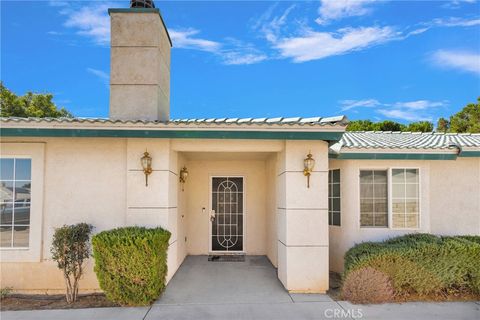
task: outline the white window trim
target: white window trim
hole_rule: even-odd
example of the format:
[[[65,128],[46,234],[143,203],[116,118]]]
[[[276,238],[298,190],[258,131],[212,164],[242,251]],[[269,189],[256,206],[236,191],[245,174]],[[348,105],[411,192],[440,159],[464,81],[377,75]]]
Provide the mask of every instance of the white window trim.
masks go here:
[[[378,229],[382,230],[388,229],[392,230],[407,231],[409,230],[414,231],[419,231],[422,227],[421,219],[422,215],[421,205],[422,191],[421,168],[417,166],[394,166],[392,167],[359,167],[357,174],[358,198],[358,208],[357,221],[359,229]],[[414,169],[418,170],[418,214],[418,226],[414,228],[398,228],[393,227],[392,197],[392,169]],[[388,225],[387,227],[377,226],[362,226],[360,221],[361,217],[361,213],[360,200],[361,199],[360,174],[361,171],[374,171],[379,170],[387,171],[387,217]]]
[[[398,167],[393,167],[389,168],[389,176],[391,177],[393,169],[414,169],[418,171],[418,223],[417,227],[411,228],[404,227],[400,227],[394,228],[393,225],[392,194],[392,179],[390,179],[388,189],[388,195],[389,199],[388,200],[389,222],[390,229],[397,230],[407,230],[418,231],[421,227],[421,216],[422,212],[421,207],[422,192],[421,170],[419,167],[414,167],[400,166]]]
[[[0,248],[1,262],[40,262],[42,255],[43,211],[44,187],[45,157],[45,143],[26,143],[2,142],[0,145],[2,158],[29,158],[32,160],[31,165],[31,179],[32,183],[31,196],[30,221],[29,240],[29,247],[10,247]]]
[[[340,184],[339,182],[340,188],[340,212],[340,225],[328,224],[329,227],[334,227],[341,228],[342,226],[342,198],[343,200],[342,194],[343,190],[342,185],[342,171],[340,167],[336,167],[334,168],[328,168],[328,175],[330,175],[330,171],[337,170],[339,170],[340,176]],[[330,218],[329,205],[330,204],[328,203],[327,209],[328,218]],[[328,183],[329,180],[327,180],[328,185],[327,196],[328,194],[329,195],[330,189],[330,183]],[[330,197],[328,196],[328,202],[329,202],[330,202]],[[333,217],[332,219],[332,224],[333,222]]]

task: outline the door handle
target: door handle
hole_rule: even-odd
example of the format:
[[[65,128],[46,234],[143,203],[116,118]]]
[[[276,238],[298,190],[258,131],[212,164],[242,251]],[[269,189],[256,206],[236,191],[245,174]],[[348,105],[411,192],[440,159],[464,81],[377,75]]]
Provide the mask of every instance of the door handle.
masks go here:
[[[216,217],[216,215],[215,210],[211,210],[210,219],[211,222],[214,222]]]

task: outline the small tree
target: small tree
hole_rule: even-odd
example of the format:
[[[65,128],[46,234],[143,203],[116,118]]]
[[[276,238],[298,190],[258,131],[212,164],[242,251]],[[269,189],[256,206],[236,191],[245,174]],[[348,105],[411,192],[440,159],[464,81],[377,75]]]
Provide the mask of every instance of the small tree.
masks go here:
[[[55,229],[51,249],[52,257],[57,263],[58,268],[62,270],[66,285],[66,297],[67,303],[72,303],[76,301],[78,293],[78,283],[83,273],[83,266],[84,260],[90,258],[90,244],[89,239],[93,226],[85,223],[81,223],[73,225],[65,226]]]

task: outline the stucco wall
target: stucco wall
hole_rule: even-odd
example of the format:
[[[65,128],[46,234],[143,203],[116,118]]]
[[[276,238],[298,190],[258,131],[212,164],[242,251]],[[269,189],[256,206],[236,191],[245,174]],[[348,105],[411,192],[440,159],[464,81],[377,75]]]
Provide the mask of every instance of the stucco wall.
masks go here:
[[[189,179],[185,186],[185,192],[187,195],[187,212],[188,220],[187,243],[187,252],[192,255],[209,254],[209,227],[210,199],[209,180],[211,176],[243,176],[245,187],[246,211],[244,212],[246,221],[246,238],[244,243],[247,254],[254,255],[265,255],[267,250],[266,221],[266,204],[265,206],[266,188],[265,161],[261,160],[226,161],[217,161],[213,158],[210,160],[188,160],[187,166],[189,171]],[[201,210],[205,207],[205,211]]]
[[[94,232],[100,231],[125,225],[125,213],[126,195],[125,191],[126,177],[126,140],[120,139],[33,139],[33,141],[45,141],[45,157],[43,210],[35,214],[42,214],[43,226],[40,236],[29,239],[31,243],[42,241],[42,248],[40,257],[38,261],[25,263],[3,262],[7,252],[2,251],[1,278],[1,287],[11,286],[16,290],[25,289],[36,290],[40,292],[63,290],[64,286],[63,276],[51,259],[50,249],[52,236],[55,227],[80,222],[86,222],[91,224],[95,227]],[[90,262],[80,285],[82,290],[92,291],[99,287]],[[28,147],[22,145],[24,150],[28,153]],[[33,180],[32,185],[38,182]]]
[[[278,251],[277,244],[278,241],[277,236],[277,223],[276,204],[277,202],[276,197],[277,193],[276,191],[277,177],[276,168],[277,154],[272,154],[274,155],[269,156],[265,163],[265,168],[267,184],[266,193],[266,221],[267,243],[267,255],[272,264],[277,268],[277,255]]]
[[[480,207],[479,203],[480,185],[479,173],[480,167],[480,161],[477,157],[472,159],[442,160],[421,161],[414,160],[330,160],[329,169],[340,169],[341,179],[341,226],[329,226],[330,250],[330,269],[339,272],[343,271],[343,257],[346,251],[357,243],[368,241],[377,241],[404,234],[415,232],[423,232],[441,234],[480,234]],[[386,169],[394,167],[420,168],[420,228],[406,230],[387,228],[360,228],[359,221],[359,169]],[[459,211],[464,214],[451,214]]]
[[[459,158],[455,161],[432,161],[430,164],[430,182],[431,216],[430,220],[432,233],[449,235],[464,234],[480,234],[480,158]]]

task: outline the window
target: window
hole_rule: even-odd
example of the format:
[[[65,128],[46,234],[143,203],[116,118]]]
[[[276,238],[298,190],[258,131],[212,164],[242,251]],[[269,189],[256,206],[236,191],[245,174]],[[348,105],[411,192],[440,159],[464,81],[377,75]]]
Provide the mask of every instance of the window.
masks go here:
[[[30,218],[31,182],[31,159],[11,158],[0,158],[0,247],[4,248],[13,247],[29,247]]]
[[[419,180],[418,169],[392,169],[392,224],[394,228],[418,228],[419,224]]]
[[[360,170],[360,225],[363,227],[388,227],[387,192],[387,170]]]
[[[340,199],[340,169],[334,170],[329,170],[329,186],[328,193],[329,201],[328,205],[329,225],[341,226],[340,211],[341,213],[340,206],[341,206]]]

